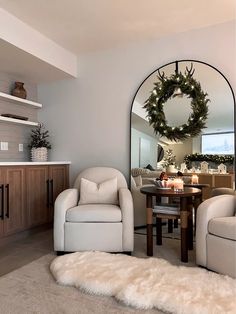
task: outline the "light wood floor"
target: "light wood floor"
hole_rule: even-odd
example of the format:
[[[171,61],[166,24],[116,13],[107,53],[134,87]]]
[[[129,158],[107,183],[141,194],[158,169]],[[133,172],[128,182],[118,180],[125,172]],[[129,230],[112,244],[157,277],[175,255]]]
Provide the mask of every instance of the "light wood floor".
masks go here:
[[[52,229],[41,231],[35,231],[33,234],[22,237],[22,236],[17,239],[2,243],[0,243],[0,276],[1,276],[29,263],[38,258],[53,251],[53,243],[52,239],[53,239]]]

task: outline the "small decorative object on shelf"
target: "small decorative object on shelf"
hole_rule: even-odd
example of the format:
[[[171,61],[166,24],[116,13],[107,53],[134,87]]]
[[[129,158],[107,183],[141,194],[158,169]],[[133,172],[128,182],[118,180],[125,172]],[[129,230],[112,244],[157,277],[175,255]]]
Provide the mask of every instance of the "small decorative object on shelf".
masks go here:
[[[173,150],[171,149],[167,149],[165,152],[164,158],[163,159],[163,163],[162,163],[165,168],[166,166],[167,171],[170,172],[174,172],[176,171],[175,166],[176,157],[173,153]]]
[[[184,173],[185,171],[186,169],[187,171],[187,167],[185,163],[181,163],[180,168],[180,172]]]
[[[26,99],[27,95],[27,93],[24,87],[24,83],[22,82],[15,82],[15,86],[13,90],[12,89],[12,94],[13,96],[21,98]]]
[[[182,179],[178,178],[179,179],[174,179],[173,186],[174,184],[174,191],[177,192],[182,192],[184,189],[184,184]]]
[[[218,167],[218,173],[221,174],[226,174],[227,173],[227,169],[226,164],[225,166],[222,162]]]
[[[1,114],[1,116],[6,117],[13,118],[14,119],[23,120],[27,121],[28,119],[28,117],[21,116],[13,114],[9,114],[7,113],[5,114]]]
[[[200,163],[201,169],[201,173],[208,173],[209,172],[208,167],[208,163],[205,161],[204,161]]]
[[[198,184],[199,183],[198,176],[196,175],[192,175],[192,179],[191,183],[194,184]]]
[[[31,135],[31,141],[28,147],[31,148],[31,159],[33,162],[46,161],[47,161],[48,157],[48,149],[51,149],[51,145],[47,139],[49,136],[48,131],[44,129],[44,128],[43,124],[39,124],[36,128],[32,130]]]

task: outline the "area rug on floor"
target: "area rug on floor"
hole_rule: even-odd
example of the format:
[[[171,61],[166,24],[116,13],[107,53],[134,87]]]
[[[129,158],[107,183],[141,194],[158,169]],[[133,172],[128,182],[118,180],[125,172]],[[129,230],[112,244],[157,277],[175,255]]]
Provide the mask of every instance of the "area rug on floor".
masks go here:
[[[152,258],[143,259],[121,254],[112,254],[101,252],[78,252],[58,257],[51,263],[50,270],[58,283],[77,287],[91,294],[113,296],[118,300],[135,307],[145,309],[156,308],[166,312],[182,314],[209,314],[236,313],[236,280],[202,269],[196,267],[174,266],[162,259]]]
[[[53,254],[48,254],[12,272],[0,277],[0,313],[3,314],[93,314],[91,313],[102,314],[106,313],[113,314],[165,314],[161,311],[151,310],[138,310],[132,307],[125,306],[122,302],[117,302],[115,298],[84,293],[74,287],[62,286],[56,283],[49,269],[49,266],[56,256]]]

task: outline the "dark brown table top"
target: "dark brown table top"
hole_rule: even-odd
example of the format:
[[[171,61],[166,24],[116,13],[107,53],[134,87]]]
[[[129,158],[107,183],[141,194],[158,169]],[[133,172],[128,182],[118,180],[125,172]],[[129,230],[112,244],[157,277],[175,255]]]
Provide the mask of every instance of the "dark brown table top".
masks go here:
[[[140,188],[140,192],[147,195],[156,196],[163,196],[176,197],[180,197],[197,196],[202,194],[202,192],[200,189],[188,187],[184,187],[184,191],[180,192],[176,192],[172,189],[159,189],[155,186],[148,186]]]
[[[201,188],[199,189],[206,187],[210,187],[210,185],[208,184],[184,184],[185,187],[190,187]]]

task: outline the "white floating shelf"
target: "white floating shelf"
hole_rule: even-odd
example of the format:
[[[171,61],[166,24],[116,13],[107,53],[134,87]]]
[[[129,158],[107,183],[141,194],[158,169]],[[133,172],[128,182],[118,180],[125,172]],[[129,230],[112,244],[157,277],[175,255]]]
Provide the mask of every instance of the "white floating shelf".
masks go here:
[[[38,122],[34,122],[30,121],[17,119],[1,116],[0,117],[0,122],[6,122],[20,124],[31,126],[38,126]]]
[[[28,100],[17,97],[1,92],[0,93],[0,98],[4,99],[8,101],[20,104],[27,105],[37,108],[42,108],[42,104]]]

